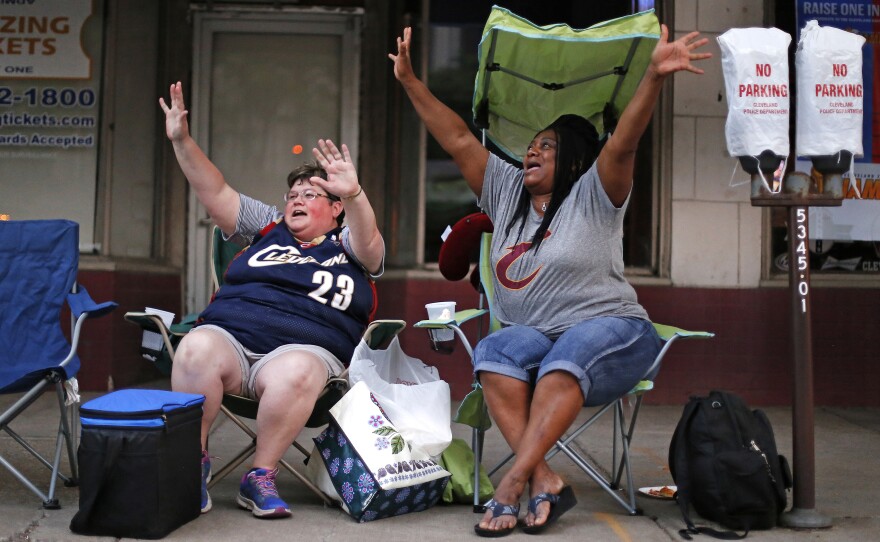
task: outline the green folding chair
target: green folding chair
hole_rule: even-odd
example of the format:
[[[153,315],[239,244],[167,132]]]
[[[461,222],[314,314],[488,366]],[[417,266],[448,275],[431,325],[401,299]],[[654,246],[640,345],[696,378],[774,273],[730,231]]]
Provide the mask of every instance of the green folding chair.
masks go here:
[[[636,504],[636,495],[630,463],[630,447],[644,394],[653,389],[654,383],[646,377],[626,394],[603,405],[584,422],[576,427],[571,428],[567,435],[557,441],[554,447],[545,455],[548,460],[561,452],[569,458],[632,516],[641,513]],[[450,329],[461,342],[473,362],[473,349],[461,327],[466,322],[479,317],[488,318],[488,334],[500,328],[498,321],[492,317],[494,290],[491,265],[489,261],[492,233],[482,233],[480,237],[479,282],[481,295],[480,308],[459,311],[449,319],[421,320],[414,327],[430,330]],[[483,512],[484,508],[478,500],[480,479],[479,472],[482,456],[484,434],[492,426],[479,382],[475,379],[472,390],[462,402],[453,421],[472,427],[472,447],[475,455],[474,484],[474,512]],[[576,439],[609,411],[613,412],[612,465],[607,469],[580,453],[574,445]],[[702,331],[690,331],[672,326],[653,323],[664,345],[645,374],[650,375],[658,368],[672,344],[681,339],[714,337],[713,333]],[[490,477],[515,455],[511,453],[488,471]],[[625,409],[625,401],[634,400],[632,413],[627,420]],[[473,222],[462,220],[457,223],[450,236],[456,233],[455,227],[472,227]],[[621,496],[619,491],[625,475],[625,495]],[[458,255],[441,253],[441,257],[462,258]],[[470,248],[462,245],[461,250],[468,252]],[[463,237],[474,238],[473,234],[467,234]],[[602,473],[607,470],[611,477]]]

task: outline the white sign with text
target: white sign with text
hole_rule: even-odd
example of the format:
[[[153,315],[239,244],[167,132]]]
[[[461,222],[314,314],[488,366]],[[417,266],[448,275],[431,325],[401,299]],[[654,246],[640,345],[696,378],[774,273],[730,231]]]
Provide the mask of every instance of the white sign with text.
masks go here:
[[[58,79],[88,79],[91,75],[91,60],[83,49],[81,37],[83,27],[92,13],[92,0],[4,0],[0,15],[0,78],[15,79],[53,78]]]

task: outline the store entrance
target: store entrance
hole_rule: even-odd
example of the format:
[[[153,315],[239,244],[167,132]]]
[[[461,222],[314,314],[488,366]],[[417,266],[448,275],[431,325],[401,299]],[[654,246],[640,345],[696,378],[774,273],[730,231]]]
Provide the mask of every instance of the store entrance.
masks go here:
[[[311,151],[320,137],[348,144],[357,163],[359,103],[358,105],[360,13],[268,12],[196,12],[194,19],[193,89],[188,104],[192,135],[235,189],[282,209],[287,173],[311,157]],[[212,224],[205,210],[191,193],[188,209],[186,311],[199,311],[211,298],[209,252]]]

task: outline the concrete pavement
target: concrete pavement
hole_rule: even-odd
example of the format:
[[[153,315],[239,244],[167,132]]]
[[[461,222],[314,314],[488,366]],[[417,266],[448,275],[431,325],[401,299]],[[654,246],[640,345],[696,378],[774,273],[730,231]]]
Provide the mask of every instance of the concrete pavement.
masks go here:
[[[463,539],[477,540],[472,527],[479,517],[466,505],[438,505],[426,511],[359,525],[338,508],[326,507],[287,472],[279,475],[279,491],[292,507],[293,518],[280,520],[259,520],[237,507],[234,500],[242,470],[220,481],[212,490],[213,510],[174,531],[165,539],[179,541],[256,540],[323,540],[388,539],[424,542]],[[816,509],[834,520],[831,528],[804,532],[781,528],[750,533],[749,539],[758,541],[811,540],[819,541],[880,540],[880,463],[875,459],[880,446],[880,409],[816,408]],[[642,516],[629,516],[561,454],[550,462],[574,488],[580,503],[542,536],[546,540],[655,541],[681,540],[676,532],[684,525],[674,502],[639,496]],[[59,486],[57,494],[62,506],[61,510],[42,510],[38,498],[0,467],[0,541],[63,540],[112,540],[75,535],[68,526],[78,507],[78,489]],[[637,487],[673,484],[666,465],[669,441],[682,407],[644,407],[632,448],[634,476]],[[54,447],[53,431],[58,423],[54,396],[46,395],[12,427],[45,453]],[[607,465],[610,460],[610,415],[580,438],[579,445],[583,451]],[[229,458],[247,441],[236,426],[225,421],[216,423],[211,439],[212,455]],[[6,433],[0,434],[0,454],[44,483],[48,483],[48,471],[33,460]],[[780,452],[791,458],[791,416],[788,408],[766,408],[774,427]],[[506,447],[496,428],[487,433],[484,465],[489,466],[505,455]],[[469,441],[469,428],[453,424],[454,434]],[[301,457],[294,449],[285,457],[295,465],[301,465]],[[517,530],[508,540],[534,539]],[[4,409],[15,397],[1,396],[0,407]],[[694,515],[697,525],[707,523]],[[85,394],[84,401],[98,394]]]

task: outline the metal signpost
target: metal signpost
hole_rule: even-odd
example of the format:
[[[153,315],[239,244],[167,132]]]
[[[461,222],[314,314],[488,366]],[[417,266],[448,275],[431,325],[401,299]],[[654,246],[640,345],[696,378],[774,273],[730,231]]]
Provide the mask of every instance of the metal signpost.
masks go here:
[[[754,207],[788,207],[789,281],[791,300],[791,328],[794,359],[793,374],[794,378],[792,418],[793,436],[793,506],[781,519],[783,526],[795,528],[823,528],[831,526],[831,519],[815,510],[815,473],[813,370],[810,292],[808,207],[813,206],[840,206],[842,202],[842,175],[850,163],[851,154],[843,150],[838,155],[812,158],[815,169],[823,175],[822,187],[817,187],[810,176],[799,172],[790,172],[783,177],[780,192],[769,192],[760,172],[769,172],[771,178],[781,159],[768,151],[757,158],[740,157],[743,167],[751,176],[751,202]]]

